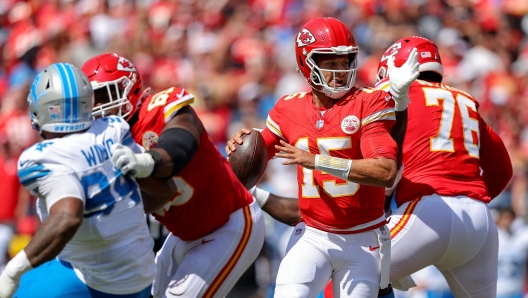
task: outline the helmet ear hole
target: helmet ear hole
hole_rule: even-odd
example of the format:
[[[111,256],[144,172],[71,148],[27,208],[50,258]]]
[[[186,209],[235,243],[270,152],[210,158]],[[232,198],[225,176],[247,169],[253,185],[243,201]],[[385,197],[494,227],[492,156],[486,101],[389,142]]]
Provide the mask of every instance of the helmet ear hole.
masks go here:
[[[33,129],[34,129],[39,133],[41,133],[42,130],[41,129],[40,123],[36,117],[36,115],[37,114],[33,113],[33,119],[32,117],[31,122]]]

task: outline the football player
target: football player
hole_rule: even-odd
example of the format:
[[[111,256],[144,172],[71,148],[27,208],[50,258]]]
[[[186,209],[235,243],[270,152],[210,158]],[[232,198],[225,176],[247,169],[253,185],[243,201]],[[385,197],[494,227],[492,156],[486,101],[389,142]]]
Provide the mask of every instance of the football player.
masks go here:
[[[262,132],[271,159],[274,156],[285,158],[284,164],[298,164],[299,207],[306,229],[295,230],[290,242],[288,251],[280,266],[276,282],[275,297],[316,297],[331,277],[335,280],[334,291],[341,297],[377,297],[380,286],[386,287],[388,283],[390,248],[389,231],[385,224],[384,207],[384,187],[392,186],[395,178],[397,165],[397,145],[390,135],[395,119],[395,111],[405,111],[407,104],[407,89],[419,74],[416,50],[400,68],[391,68],[392,87],[389,93],[367,88],[354,88],[358,49],[350,29],[339,20],[332,18],[315,18],[306,23],[297,34],[295,42],[297,67],[300,73],[312,87],[312,92],[302,92],[282,97],[268,115],[266,127]],[[228,154],[232,153],[235,140],[231,140],[226,149]]]
[[[28,245],[8,263],[0,278],[0,297],[11,297],[18,288],[17,297],[148,297],[155,272],[153,245],[145,220],[142,202],[137,183],[114,168],[110,154],[112,144],[120,143],[134,151],[141,152],[140,146],[135,143],[130,133],[128,124],[119,117],[108,117],[92,121],[93,92],[88,78],[77,68],[69,64],[57,63],[49,66],[37,75],[32,84],[28,98],[32,124],[45,140],[25,150],[18,161],[18,176],[24,187],[38,197],[37,205],[42,224]]]
[[[478,101],[467,92],[442,84],[443,70],[441,59],[436,45],[425,38],[413,36],[400,39],[387,49],[379,64],[376,89],[389,90],[392,84],[389,62],[398,66],[405,62],[414,48],[418,49],[420,77],[409,87],[409,96],[412,102],[408,108],[408,126],[403,148],[403,176],[397,186],[395,197],[398,208],[391,216],[389,224],[392,241],[390,280],[395,282],[429,265],[435,265],[445,277],[455,297],[495,297],[497,279],[498,237],[497,228],[488,208],[487,203],[504,189],[512,176],[512,165],[506,149],[501,139],[485,122],[478,113]]]
[[[400,39],[386,51],[379,64],[377,82],[377,89],[389,90],[391,82],[387,77],[393,62],[397,65],[404,63],[413,49],[417,47],[420,75],[408,90],[412,102],[408,107],[409,118],[407,135],[403,147],[403,177],[397,186],[396,201],[399,207],[390,218],[389,224],[392,240],[390,279],[395,287],[406,289],[409,285],[404,277],[433,264],[442,272],[456,297],[495,297],[496,293],[498,248],[497,229],[486,204],[503,190],[512,176],[512,165],[506,149],[500,138],[483,120],[478,113],[478,102],[466,92],[442,84],[443,70],[441,59],[436,45],[425,38],[413,36]],[[256,188],[254,191],[267,204],[278,210],[285,199]],[[300,223],[293,233],[304,234],[304,226]],[[390,296],[392,288],[380,292]]]
[[[235,176],[226,160],[213,144],[196,113],[190,105],[194,100],[194,96],[182,88],[172,87],[145,97],[140,74],[129,60],[114,54],[103,54],[87,61],[82,68],[89,78],[95,93],[94,117],[110,114],[121,116],[130,123],[133,138],[148,151],[136,154],[126,146],[114,145],[112,149],[114,163],[123,173],[132,175],[137,178],[150,177],[173,180],[179,189],[168,201],[144,198],[145,211],[153,214],[171,233],[156,257],[157,270],[152,292],[154,297],[225,297],[240,277],[258,256],[264,242],[264,221],[260,208],[251,195]]]

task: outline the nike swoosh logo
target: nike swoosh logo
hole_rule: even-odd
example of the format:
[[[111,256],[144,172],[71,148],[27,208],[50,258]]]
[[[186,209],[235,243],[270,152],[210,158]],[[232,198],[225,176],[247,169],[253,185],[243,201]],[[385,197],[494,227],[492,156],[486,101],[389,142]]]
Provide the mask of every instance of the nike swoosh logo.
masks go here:
[[[23,166],[29,162],[29,161],[30,160],[25,160],[27,161],[20,162],[20,167],[25,167]]]
[[[214,239],[208,240],[202,239],[202,244],[201,242],[202,245],[212,241],[214,241]]]
[[[182,98],[185,91],[183,88],[180,93],[181,94],[177,94],[177,96],[179,99]]]
[[[385,96],[385,100],[388,101],[393,97],[391,96]]]
[[[369,245],[369,250],[372,251],[373,251],[379,248],[379,246],[374,247],[370,246]]]

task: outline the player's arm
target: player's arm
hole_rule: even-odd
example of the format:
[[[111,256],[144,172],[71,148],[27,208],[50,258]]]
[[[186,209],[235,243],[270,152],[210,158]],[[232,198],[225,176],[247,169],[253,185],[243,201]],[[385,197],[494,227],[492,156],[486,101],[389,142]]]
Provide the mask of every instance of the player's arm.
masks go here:
[[[403,145],[404,140],[407,126],[408,114],[408,109],[401,111],[396,111],[395,113],[396,117],[396,121],[390,132],[391,137],[393,138],[397,145],[398,149],[397,161],[397,165],[398,169],[400,168],[402,163]]]
[[[161,133],[157,144],[153,148],[146,152],[146,154],[151,154],[155,162],[153,170],[150,176],[157,178],[168,178],[176,175],[187,166],[198,150],[201,135],[204,129],[198,117],[193,109],[189,106],[185,106],[179,110],[177,114],[170,121],[166,123]]]
[[[298,222],[301,218],[297,198],[292,198],[282,197],[261,189],[257,187],[253,187],[250,191],[257,202],[262,209],[276,220],[285,224],[289,225],[293,225]]]
[[[32,266],[35,267],[53,259],[58,255],[75,234],[82,223],[83,219],[83,213],[84,205],[82,200],[72,197],[66,197],[54,204],[50,209],[49,217],[44,221],[35,235],[24,250]]]
[[[178,190],[173,178],[167,179],[162,179],[150,177],[146,178],[139,178],[135,180],[140,185],[141,196],[143,200],[143,205],[145,213],[148,214],[153,213],[158,210],[162,209],[165,204],[178,194]]]
[[[46,203],[49,207],[49,215],[44,221],[28,245],[13,258],[6,266],[0,277],[0,288],[6,291],[11,290],[14,292],[18,286],[19,281],[22,275],[29,270],[55,258],[62,250],[75,234],[82,223],[83,219],[84,201],[84,193],[79,181],[71,176],[60,176],[58,177],[51,177],[40,183],[36,191],[40,197],[46,200]],[[0,294],[5,293],[0,290]]]
[[[500,194],[508,184],[513,174],[512,164],[506,148],[500,137],[489,127],[479,115],[480,137],[480,159],[481,163],[480,165],[483,171],[482,178],[488,190],[488,195],[493,198]]]
[[[128,147],[120,146],[115,143],[112,147],[112,159],[116,168],[120,169],[124,174],[131,173],[137,178],[153,177],[158,178],[169,178],[177,174],[187,166],[198,150],[201,135],[204,129],[198,117],[192,108],[188,106],[184,106],[166,123],[159,137],[158,142],[155,146],[145,153],[135,153]]]

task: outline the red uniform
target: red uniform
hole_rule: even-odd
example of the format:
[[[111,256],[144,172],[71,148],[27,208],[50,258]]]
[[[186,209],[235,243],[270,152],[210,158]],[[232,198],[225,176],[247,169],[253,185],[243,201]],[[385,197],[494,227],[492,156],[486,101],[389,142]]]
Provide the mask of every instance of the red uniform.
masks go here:
[[[409,116],[407,130],[403,147],[403,161],[404,167],[403,176],[397,188],[396,199],[398,206],[423,196],[434,194],[449,196],[464,195],[488,203],[490,199],[488,188],[493,189],[493,185],[500,181],[485,181],[485,176],[481,176],[481,168],[493,172],[493,159],[504,160],[509,158],[500,140],[487,124],[481,119],[478,113],[478,103],[472,96],[465,92],[442,84],[416,80],[409,89],[409,95],[411,102],[408,107]],[[378,89],[386,90],[390,85],[387,79],[378,84]],[[480,159],[481,156],[495,154],[496,158],[486,158]],[[504,166],[503,162],[495,166]],[[494,190],[493,195],[498,195]]]
[[[235,211],[252,203],[253,198],[230,169],[226,160],[212,143],[204,129],[200,137],[200,142],[198,150],[188,165],[174,177],[178,188],[179,194],[164,206],[163,210],[158,211],[153,215],[176,236],[186,241],[199,239],[227,223],[231,214]],[[156,144],[164,126],[171,120],[182,107],[187,106],[194,101],[194,96],[183,89],[173,87],[145,98],[139,112],[139,121],[132,126],[131,132],[136,142],[144,146],[147,150]]]
[[[304,92],[281,98],[269,114],[266,127],[262,132],[271,158],[277,150],[273,147],[282,139],[292,145],[315,154],[329,155],[349,159],[358,159],[382,157],[396,160],[397,146],[388,133],[395,121],[394,103],[389,94],[371,89],[354,88],[330,109],[320,110],[312,104],[312,94]],[[375,228],[385,224],[383,208],[384,196],[384,189],[380,187],[361,185],[341,179],[317,170],[309,170],[298,165],[299,207],[303,218],[307,225],[327,232],[338,233],[355,233]]]

